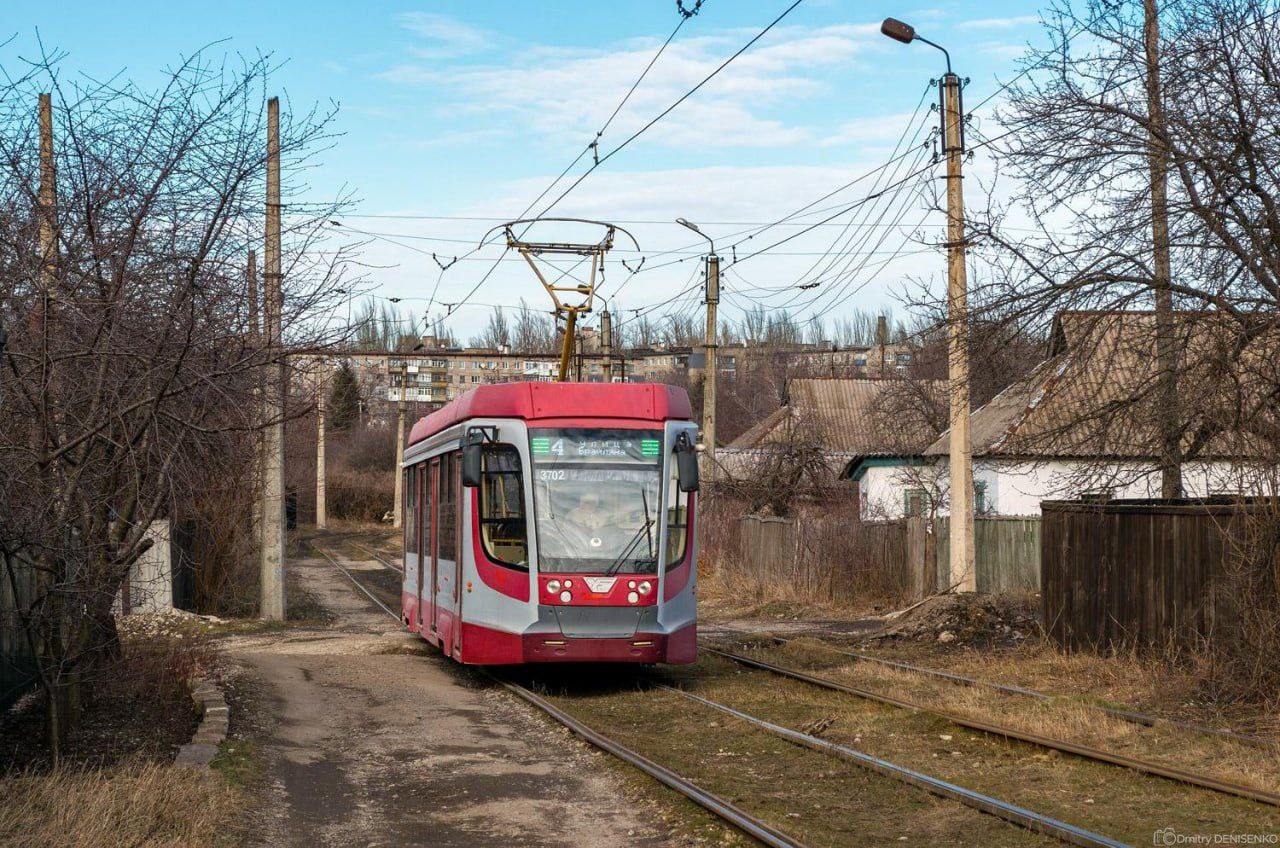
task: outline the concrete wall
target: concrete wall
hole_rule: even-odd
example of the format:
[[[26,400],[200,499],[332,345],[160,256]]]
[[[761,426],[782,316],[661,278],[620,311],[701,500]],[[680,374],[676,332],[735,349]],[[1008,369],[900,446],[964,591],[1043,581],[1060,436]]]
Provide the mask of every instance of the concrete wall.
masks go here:
[[[160,520],[152,523],[146,534],[154,543],[139,559],[131,569],[127,588],[122,588],[118,609],[124,612],[168,612],[173,610],[173,548],[169,521]]]

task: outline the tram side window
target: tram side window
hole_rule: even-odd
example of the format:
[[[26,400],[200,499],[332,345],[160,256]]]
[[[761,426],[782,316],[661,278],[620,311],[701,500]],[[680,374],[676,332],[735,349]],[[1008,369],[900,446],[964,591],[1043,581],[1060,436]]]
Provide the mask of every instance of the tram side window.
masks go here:
[[[406,554],[416,554],[418,541],[416,468],[412,466],[403,470],[404,479],[403,483],[402,508],[402,513],[404,529],[404,548]]]
[[[686,553],[689,519],[688,509],[689,501],[689,494],[680,490],[676,457],[673,453],[669,460],[670,471],[667,483],[668,500],[667,511],[667,537],[666,560],[668,569],[682,562]]]
[[[455,561],[457,553],[457,506],[458,502],[456,466],[456,453],[449,453],[440,457],[439,467],[438,498],[439,504],[438,557],[444,560]]]
[[[523,491],[523,478],[518,451],[513,446],[496,446],[486,450],[483,456],[480,517],[481,533],[486,554],[496,562],[520,568],[528,568],[527,529]]]

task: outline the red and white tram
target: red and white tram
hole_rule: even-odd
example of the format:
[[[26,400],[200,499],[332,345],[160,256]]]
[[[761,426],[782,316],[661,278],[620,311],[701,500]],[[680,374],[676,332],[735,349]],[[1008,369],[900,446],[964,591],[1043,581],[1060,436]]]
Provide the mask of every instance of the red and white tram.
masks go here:
[[[404,458],[404,576],[401,613],[407,626],[460,662],[475,664],[580,661],[690,664],[696,658],[695,495],[697,488],[696,427],[685,390],[665,385],[519,382],[478,387],[414,424]]]

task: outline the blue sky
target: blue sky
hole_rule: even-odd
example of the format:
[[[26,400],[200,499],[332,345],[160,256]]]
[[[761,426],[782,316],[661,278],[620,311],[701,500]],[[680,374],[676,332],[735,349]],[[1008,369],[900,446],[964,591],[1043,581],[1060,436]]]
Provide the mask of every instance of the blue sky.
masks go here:
[[[6,25],[17,37],[3,52],[6,63],[33,52],[37,29],[46,46],[67,52],[62,71],[104,76],[121,71],[142,84],[158,79],[157,70],[210,41],[226,39],[217,51],[269,52],[284,63],[275,82],[294,110],[327,99],[339,102],[339,140],[312,175],[310,190],[321,197],[352,186],[361,204],[343,223],[354,229],[392,235],[406,247],[376,238],[365,251],[374,290],[438,317],[472,288],[501,252],[488,247],[441,275],[429,252],[448,257],[467,251],[496,220],[514,217],[579,153],[679,20],[672,0],[408,3],[336,2],[102,3],[7,2]],[[676,297],[693,279],[698,238],[670,223],[677,215],[702,223],[721,249],[743,238],[748,223],[773,221],[890,158],[904,129],[917,144],[937,121],[924,88],[943,68],[942,55],[922,44],[903,46],[878,35],[878,21],[891,13],[952,50],[957,72],[972,79],[965,102],[976,105],[1015,73],[1024,44],[1043,40],[1036,6],[1019,2],[939,3],[923,6],[806,0],[783,23],[694,97],[593,173],[555,209],[555,214],[626,221],[647,254],[668,251],[615,295],[615,309],[651,308],[650,317],[693,312],[692,296]],[[835,220],[726,273],[726,315],[757,302],[831,318],[851,309],[888,307],[907,281],[941,279],[942,257],[919,243],[937,237],[938,222],[921,196],[894,196]],[[608,151],[677,98],[787,7],[785,0],[706,0],[700,15],[688,21],[600,142]],[[546,306],[546,298],[523,263],[504,261],[466,306],[453,310],[448,325],[465,338],[483,323],[487,304]],[[737,246],[742,256],[800,228],[773,229]],[[874,177],[817,206],[854,201],[874,185]],[[628,273],[611,262],[602,293],[611,296]],[[978,130],[994,127],[990,114],[998,98],[975,113]],[[908,156],[880,177],[904,176],[916,160]],[[991,174],[990,162],[979,153],[971,167],[976,178]],[[801,291],[787,286],[816,279],[821,285]],[[634,267],[637,255],[617,253]]]

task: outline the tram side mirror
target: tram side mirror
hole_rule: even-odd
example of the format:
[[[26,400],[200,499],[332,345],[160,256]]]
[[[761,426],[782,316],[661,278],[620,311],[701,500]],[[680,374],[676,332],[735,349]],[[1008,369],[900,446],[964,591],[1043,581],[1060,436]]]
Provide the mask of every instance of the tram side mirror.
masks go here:
[[[681,432],[677,438],[675,448],[677,467],[678,482],[680,490],[684,492],[693,492],[699,490],[699,479],[698,458],[696,448],[690,439],[687,432]]]
[[[463,487],[477,487],[481,486],[482,466],[482,447],[484,440],[484,432],[478,429],[468,431],[462,450],[462,460],[461,475]]]

